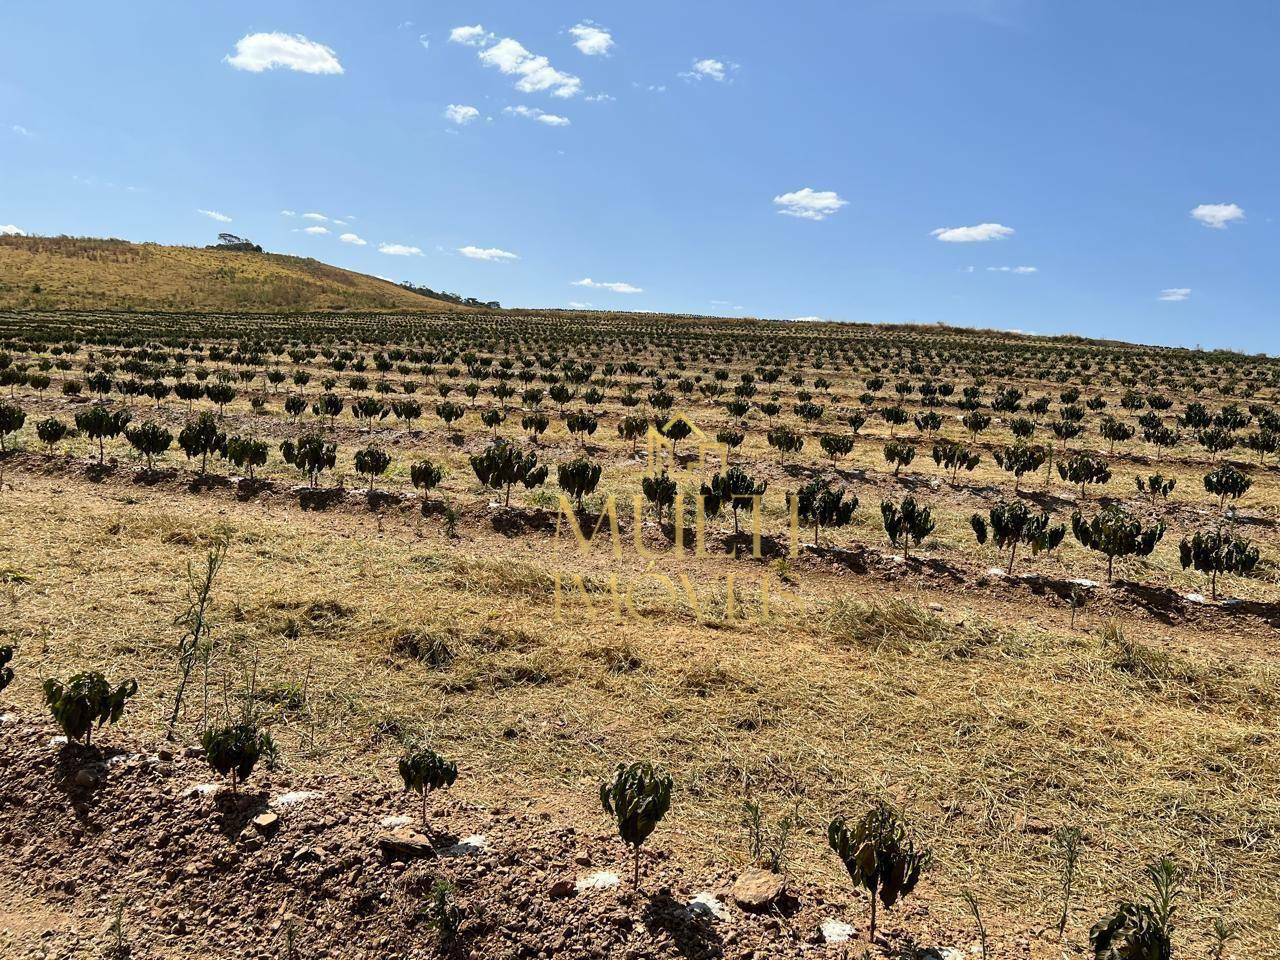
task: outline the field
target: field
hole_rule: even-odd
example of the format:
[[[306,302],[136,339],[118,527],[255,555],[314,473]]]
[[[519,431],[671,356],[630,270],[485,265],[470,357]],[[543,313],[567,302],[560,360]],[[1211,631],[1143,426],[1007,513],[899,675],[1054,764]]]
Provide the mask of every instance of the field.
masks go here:
[[[459,764],[458,782],[430,802],[451,823],[510,809],[608,841],[597,792],[619,762],[653,761],[674,778],[672,808],[645,845],[647,884],[686,897],[750,864],[744,803],[759,804],[769,840],[783,818],[794,824],[780,864],[800,904],[743,941],[652,947],[660,955],[869,955],[1057,957],[1087,950],[1090,928],[1119,903],[1146,895],[1144,868],[1167,853],[1179,871],[1178,956],[1268,957],[1280,947],[1280,788],[1277,533],[1280,363],[1261,357],[961,330],[560,313],[240,315],[236,313],[0,313],[0,644],[15,648],[0,738],[49,741],[39,681],[93,668],[140,685],[120,722],[94,737],[157,749],[178,690],[181,617],[210,554],[221,556],[199,657],[176,729],[180,744],[246,710],[275,739],[287,777],[347,796],[399,788],[396,758],[423,742]],[[867,946],[867,904],[827,845],[827,823],[840,812],[857,818],[879,799],[897,808],[933,859],[914,891],[881,917],[884,940]],[[76,914],[100,926],[117,900],[153,896],[138,870],[111,878]],[[70,908],[55,892],[26,890],[5,919],[16,928]],[[319,925],[300,934],[304,951],[378,955],[375,941],[336,941]],[[501,918],[475,927],[472,955],[507,955]],[[1081,846],[1062,935],[1064,836],[1079,828]],[[244,945],[188,931],[152,945],[234,952]],[[823,918],[854,925],[850,943],[824,946],[814,932]],[[13,766],[0,769],[0,809],[24,806]],[[130,906],[135,941],[159,921]],[[629,857],[615,839],[616,862],[601,864],[628,877]],[[981,940],[965,891],[981,909]]]

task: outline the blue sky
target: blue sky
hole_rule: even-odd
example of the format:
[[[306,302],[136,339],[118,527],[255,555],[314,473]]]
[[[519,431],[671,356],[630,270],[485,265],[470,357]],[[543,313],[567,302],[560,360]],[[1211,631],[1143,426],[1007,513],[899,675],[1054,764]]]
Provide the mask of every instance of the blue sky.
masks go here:
[[[840,2],[420,2],[63,2],[0,7],[0,228],[202,245],[228,229],[276,251],[306,255],[361,271],[522,306],[567,306],[889,322],[929,322],[1280,352],[1276,226],[1280,132],[1274,109],[1280,4],[1133,3],[1033,0],[844,0]]]

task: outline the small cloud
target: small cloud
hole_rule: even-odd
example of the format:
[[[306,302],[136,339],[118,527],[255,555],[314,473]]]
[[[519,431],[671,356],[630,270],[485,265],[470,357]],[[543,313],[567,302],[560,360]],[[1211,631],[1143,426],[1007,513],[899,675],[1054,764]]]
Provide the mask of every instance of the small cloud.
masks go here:
[[[735,63],[729,63],[713,58],[706,58],[695,60],[690,71],[678,74],[682,79],[691,80],[709,79],[721,83],[728,81],[730,73],[739,69],[739,65]]]
[[[989,272],[1011,273],[1022,275],[1026,275],[1033,274],[1038,272],[1038,268],[1033,266],[990,266],[985,269]]]
[[[347,225],[345,221],[339,219],[335,219],[330,222],[336,226],[345,226]]]
[[[0,224],[0,236],[27,236],[27,232],[13,224]]]
[[[328,235],[330,232],[328,228],[320,225],[314,225],[304,228],[303,232],[312,235]]]
[[[340,235],[339,240],[342,242],[354,245],[361,246],[367,245],[367,241],[357,235],[357,234],[348,232]]]
[[[228,223],[232,222],[232,218],[215,210],[202,209],[198,209],[197,212],[211,219],[221,223]]]
[[[467,125],[480,117],[480,111],[473,106],[467,105],[449,104],[444,111],[444,117],[451,122],[458,125]]]
[[[224,61],[237,69],[257,73],[279,67],[310,74],[340,74],[345,73],[335,52],[327,46],[310,40],[303,36],[275,32],[248,34],[236,42],[236,54],[225,56]]]
[[[590,278],[585,278],[581,280],[572,282],[572,285],[594,289],[601,289],[621,294],[634,294],[643,293],[642,289],[631,284],[622,282],[601,282],[595,281]]]
[[[519,42],[511,38],[504,38],[478,53],[478,57],[483,65],[496,67],[501,73],[518,77],[514,88],[523,93],[547,92],[556,97],[566,99],[576,96],[581,90],[581,80],[577,77],[553,68],[545,56],[534,55]]]
[[[13,124],[11,127],[12,132],[20,136],[28,138],[32,137],[33,133],[26,127],[20,124]]]
[[[496,38],[480,25],[464,26],[454,28],[450,33],[449,42],[478,47],[487,45]]]
[[[424,34],[419,36],[418,40],[420,44],[424,50],[428,50],[430,45],[430,41],[428,35]]]
[[[785,215],[817,221],[823,220],[847,205],[848,201],[841,199],[835,191],[817,191],[807,187],[802,189],[774,197],[772,202],[779,207],[778,213]]]
[[[378,249],[380,253],[397,256],[422,256],[422,251],[419,247],[399,244],[394,244],[384,243],[379,245]]]
[[[297,215],[295,211],[287,209],[283,209],[285,210],[281,210],[281,215],[287,217],[294,217]]]
[[[611,102],[617,100],[614,96],[604,93],[600,93],[584,97],[585,102]]]
[[[1006,238],[1015,234],[1015,229],[996,223],[984,223],[972,226],[948,228],[939,228],[932,231],[930,235],[943,242],[953,243],[980,242]]]
[[[519,255],[497,248],[480,248],[472,246],[459,247],[457,252],[468,258],[472,259],[495,262],[501,261],[519,260]]]
[[[588,20],[579,23],[569,30],[570,35],[575,38],[575,47],[582,53],[589,56],[607,55],[614,42],[613,38],[608,30]]]
[[[305,219],[323,222],[328,220],[329,218],[322,214],[314,212],[309,212],[302,215],[304,219]]]
[[[1215,229],[1225,229],[1230,223],[1245,220],[1245,211],[1235,203],[1224,204],[1201,204],[1190,210],[1190,216],[1197,221],[1207,227]]]
[[[510,115],[514,115],[536,120],[541,123],[551,126],[561,127],[570,125],[571,121],[565,117],[545,112],[540,109],[521,105],[513,107],[505,107],[503,113]]]
[[[1158,298],[1159,301],[1168,302],[1180,302],[1188,300],[1192,292],[1191,288],[1167,288],[1162,290]]]

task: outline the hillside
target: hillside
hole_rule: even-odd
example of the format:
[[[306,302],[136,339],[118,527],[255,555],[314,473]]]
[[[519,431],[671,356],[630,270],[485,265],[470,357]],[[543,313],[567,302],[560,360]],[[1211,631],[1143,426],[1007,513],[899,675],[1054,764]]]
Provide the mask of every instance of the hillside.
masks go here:
[[[143,244],[111,239],[23,237],[0,237],[0,309],[61,309],[238,312],[278,312],[356,310],[470,311],[471,307],[421,295],[384,280],[307,259],[277,254]]]

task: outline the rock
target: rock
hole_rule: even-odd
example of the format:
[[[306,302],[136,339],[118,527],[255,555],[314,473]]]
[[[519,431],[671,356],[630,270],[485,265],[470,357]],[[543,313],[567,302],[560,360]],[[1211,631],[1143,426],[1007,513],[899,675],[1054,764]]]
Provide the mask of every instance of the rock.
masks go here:
[[[163,762],[168,762],[173,760],[174,756],[173,751],[167,748],[160,748],[156,754],[157,759]]]
[[[182,749],[181,754],[184,758],[199,758],[204,756],[204,751],[202,747],[194,746],[187,746]]]
[[[548,889],[547,894],[550,899],[561,899],[573,896],[578,891],[574,880],[570,879],[560,879],[551,884]]]
[[[286,793],[274,798],[270,802],[270,806],[275,809],[285,809],[302,804],[323,795],[317,791],[300,790]]]
[[[323,859],[324,855],[323,851],[315,847],[309,846],[299,846],[293,853],[291,860],[292,863],[297,863],[318,862]]]
[[[278,814],[271,812],[265,812],[253,818],[252,823],[253,828],[262,836],[270,836],[274,834],[279,826],[279,818]]]
[[[852,925],[833,919],[827,919],[820,924],[819,931],[824,942],[831,943],[842,943],[848,941],[854,935],[855,929]]]
[[[762,911],[768,908],[782,895],[784,887],[784,879],[781,874],[758,868],[749,868],[738,877],[732,888],[732,897],[737,905],[747,911]]]
[[[91,770],[86,768],[77,771],[74,779],[76,786],[87,789],[92,789],[99,785],[99,777]]]
[[[464,838],[457,843],[441,852],[444,857],[457,857],[478,855],[488,850],[489,846],[487,839],[484,835],[477,834]]]
[[[575,889],[579,892],[607,889],[618,886],[620,879],[618,875],[610,871],[598,871],[579,879],[575,883]]]
[[[435,857],[437,852],[427,837],[409,826],[400,826],[380,836],[377,841],[379,847],[386,856],[404,858]]]
[[[690,912],[697,915],[710,917],[717,920],[727,920],[730,916],[728,907],[711,892],[703,892],[694,896],[689,904]]]

